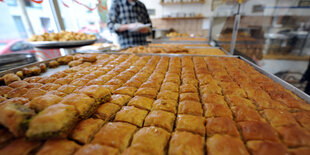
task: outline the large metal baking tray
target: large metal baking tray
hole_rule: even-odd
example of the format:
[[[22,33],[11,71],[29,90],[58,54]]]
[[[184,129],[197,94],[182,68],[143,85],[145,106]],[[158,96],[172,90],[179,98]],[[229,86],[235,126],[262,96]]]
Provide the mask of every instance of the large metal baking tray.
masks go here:
[[[72,41],[40,41],[30,42],[28,43],[37,48],[51,49],[49,48],[69,48],[78,47],[86,45],[90,45],[96,42],[98,40],[96,39],[92,40],[88,40]]]
[[[219,57],[238,58],[246,62],[252,66],[258,71],[266,76],[270,78],[277,83],[278,83],[287,89],[293,92],[294,93],[309,104],[310,104],[310,96],[305,93],[299,89],[281,79],[270,73],[264,70],[260,67],[244,58],[240,56],[226,55],[216,56],[206,55],[202,55],[182,54],[162,54],[142,53],[130,53],[110,52],[105,52],[107,53],[102,53],[105,54],[125,55],[130,55],[134,54],[140,56],[159,56],[178,57],[190,56],[195,57]],[[8,73],[13,73],[22,69],[25,67],[31,67],[35,65],[37,65],[41,63],[47,63],[50,61],[55,60],[59,57],[44,61],[22,66],[12,69],[6,71],[0,72],[0,77]],[[57,72],[60,71],[67,69],[68,68],[67,64],[62,66],[58,66],[60,67],[54,69],[48,68],[47,72],[40,74],[40,76],[48,76]]]

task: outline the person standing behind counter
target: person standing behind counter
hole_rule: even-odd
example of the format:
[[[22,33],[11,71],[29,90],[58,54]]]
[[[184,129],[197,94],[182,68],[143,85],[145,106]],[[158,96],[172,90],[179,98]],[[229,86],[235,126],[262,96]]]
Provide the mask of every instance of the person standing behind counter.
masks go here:
[[[121,48],[126,48],[134,46],[145,45],[147,44],[146,37],[151,34],[151,21],[146,8],[144,4],[138,0],[114,0],[112,3],[111,10],[110,8],[109,13],[108,26],[110,30],[117,33],[119,42],[121,46]],[[150,27],[146,27],[139,29],[138,27],[144,24],[150,24]]]

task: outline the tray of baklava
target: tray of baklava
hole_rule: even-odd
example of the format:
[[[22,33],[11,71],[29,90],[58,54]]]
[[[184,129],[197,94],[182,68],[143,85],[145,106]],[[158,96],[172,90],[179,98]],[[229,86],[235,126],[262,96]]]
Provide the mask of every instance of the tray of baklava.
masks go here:
[[[66,56],[53,62],[70,67],[47,76],[39,76],[38,72],[44,70],[43,65],[35,67],[37,72],[32,68],[23,70],[18,73],[8,73],[1,78],[6,85],[0,86],[0,138],[0,154],[73,154],[77,155],[92,154],[151,154],[155,155],[166,154],[191,154],[198,155],[207,154],[212,155],[245,154],[310,154],[310,105],[295,94],[259,72],[246,62],[234,57],[211,57],[189,56],[178,57],[160,56],[145,56],[122,54],[77,54],[73,56]],[[50,68],[49,63],[45,68]]]

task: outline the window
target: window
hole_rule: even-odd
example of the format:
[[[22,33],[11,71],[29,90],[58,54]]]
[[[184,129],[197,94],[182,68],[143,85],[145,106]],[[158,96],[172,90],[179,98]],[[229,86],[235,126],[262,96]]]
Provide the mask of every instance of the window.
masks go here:
[[[27,33],[22,20],[21,16],[12,16],[15,24],[19,33],[21,38],[27,38]]]
[[[6,1],[7,5],[12,6],[17,6],[17,4],[16,0],[6,0],[5,3]]]
[[[32,47],[23,41],[18,41],[20,42],[16,42],[16,43],[12,45],[10,49],[12,50],[10,51],[16,52],[21,51],[28,50],[32,49]]]

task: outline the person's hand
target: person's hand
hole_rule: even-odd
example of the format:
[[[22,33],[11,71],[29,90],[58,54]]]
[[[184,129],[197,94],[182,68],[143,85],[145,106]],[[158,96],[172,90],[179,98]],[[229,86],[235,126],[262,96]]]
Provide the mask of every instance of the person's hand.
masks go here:
[[[143,28],[138,31],[141,33],[146,33],[150,32],[150,28],[148,26],[147,28]]]
[[[128,30],[132,30],[136,29],[139,25],[143,25],[142,24],[137,22],[138,23],[134,23],[128,24],[127,25]]]

